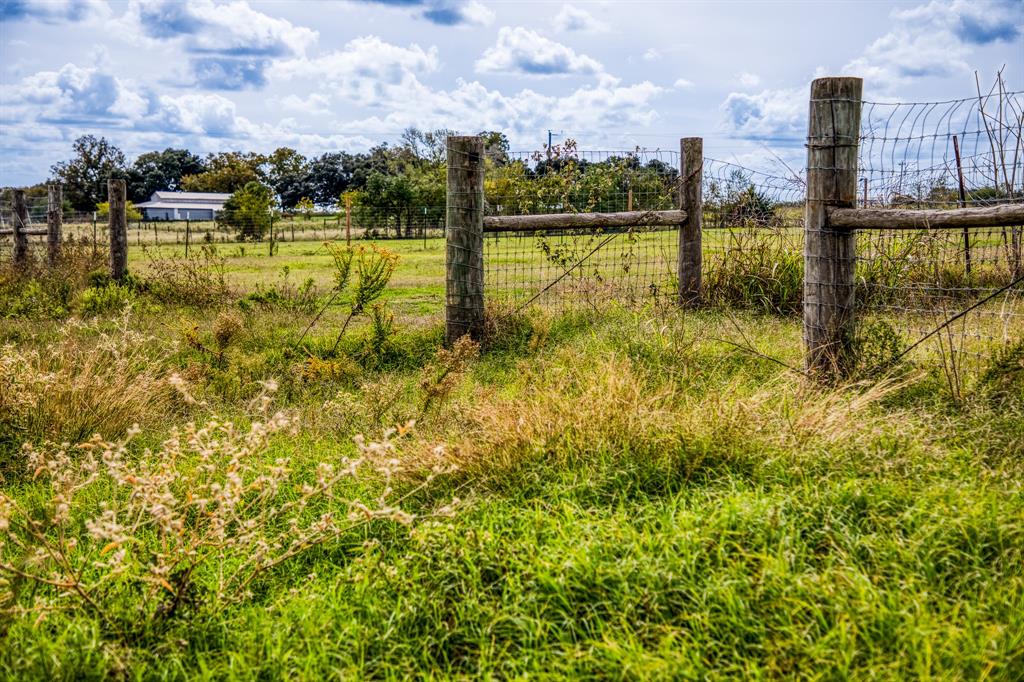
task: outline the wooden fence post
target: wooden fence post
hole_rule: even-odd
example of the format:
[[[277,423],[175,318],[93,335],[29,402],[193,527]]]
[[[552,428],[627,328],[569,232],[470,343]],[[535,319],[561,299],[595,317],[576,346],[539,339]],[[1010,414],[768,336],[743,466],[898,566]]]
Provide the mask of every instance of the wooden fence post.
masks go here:
[[[25,190],[15,189],[13,193],[13,211],[12,230],[13,242],[12,259],[15,265],[20,266],[26,264],[28,259],[28,245],[26,232],[29,219],[27,205],[25,197]]]
[[[483,216],[484,210],[484,142],[482,137],[472,136],[447,137],[447,181],[446,204],[447,223],[446,256],[446,342],[450,344],[466,334],[477,337],[483,327],[484,309]]]
[[[702,192],[703,144],[700,137],[681,138],[680,169],[680,208],[688,213],[685,222],[680,225],[678,251],[678,283],[680,304],[687,306],[695,306],[700,303],[702,296],[702,221],[703,215]]]
[[[60,256],[62,236],[62,207],[63,201],[62,186],[58,184],[49,184],[48,189],[47,231],[48,263],[51,267],[56,264]]]
[[[110,275],[113,280],[120,282],[127,272],[128,248],[126,206],[126,184],[124,179],[108,179],[109,230],[110,252]]]
[[[805,347],[805,366],[810,372],[835,376],[847,370],[851,357],[850,348],[855,329],[855,298],[856,234],[852,229],[832,229],[828,223],[827,212],[830,207],[855,208],[857,196],[857,164],[863,79],[849,77],[830,77],[813,80],[811,87],[807,149],[807,189],[805,209],[803,334]]]

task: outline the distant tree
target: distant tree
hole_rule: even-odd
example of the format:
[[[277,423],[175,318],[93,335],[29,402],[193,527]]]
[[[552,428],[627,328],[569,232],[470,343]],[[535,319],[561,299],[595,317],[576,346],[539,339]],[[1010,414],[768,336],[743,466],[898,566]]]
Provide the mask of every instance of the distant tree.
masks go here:
[[[306,220],[310,220],[315,207],[313,201],[307,197],[303,197],[295,204],[295,208],[301,212],[305,216]]]
[[[372,214],[386,222],[391,217],[395,218],[395,224],[396,236],[401,236],[402,216],[407,218],[406,225],[407,235],[411,234],[411,214],[413,207],[414,192],[410,178],[406,175],[387,175],[376,171],[371,175],[361,196],[361,202]]]
[[[414,160],[424,161],[433,165],[437,165],[445,162],[447,151],[447,137],[458,134],[454,131],[447,129],[438,129],[431,131],[422,131],[414,127],[409,127],[402,134],[402,147],[409,155]]]
[[[143,216],[140,210],[136,208],[135,203],[129,200],[126,203],[126,219],[130,221],[136,220],[141,220]],[[98,219],[102,220],[109,218],[109,202],[101,202],[96,205],[95,209]]]
[[[484,138],[485,158],[491,161],[498,166],[502,166],[508,163],[508,157],[510,146],[509,140],[504,133],[497,131],[483,131],[478,134]]]
[[[281,208],[291,208],[296,206],[300,199],[314,194],[314,189],[309,181],[308,174],[310,164],[307,158],[292,148],[281,147],[266,157],[265,168],[266,180],[277,195]]]
[[[260,182],[263,178],[263,166],[267,160],[265,156],[253,153],[244,153],[235,151],[208,155],[204,162],[206,170],[200,173],[184,176],[181,180],[181,187],[183,191],[233,193],[253,182]]]
[[[271,208],[273,204],[273,194],[270,188],[258,182],[252,181],[234,193],[225,203],[219,217],[220,222],[234,229],[242,240],[261,240],[267,232],[271,224]]]
[[[72,159],[55,164],[51,169],[53,179],[63,185],[64,195],[76,210],[91,211],[98,203],[107,199],[107,180],[111,178],[124,178],[126,174],[126,160],[123,152],[104,138],[86,134],[74,141],[73,148],[75,155]]]
[[[324,154],[310,161],[306,173],[305,182],[309,189],[306,195],[312,198],[315,203],[322,205],[331,205],[344,192],[349,189],[352,183],[352,170],[351,155],[341,152]]]
[[[136,202],[147,201],[155,191],[176,191],[180,189],[183,176],[201,174],[205,169],[201,158],[185,149],[168,148],[163,151],[148,152],[139,156],[128,170],[127,177],[128,195],[131,200]]]

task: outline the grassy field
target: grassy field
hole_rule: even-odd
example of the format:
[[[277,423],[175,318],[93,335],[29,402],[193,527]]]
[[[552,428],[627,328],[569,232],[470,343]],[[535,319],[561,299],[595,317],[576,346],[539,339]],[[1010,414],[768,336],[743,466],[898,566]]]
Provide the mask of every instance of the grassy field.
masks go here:
[[[413,240],[384,243],[401,258],[382,297],[394,314],[392,329],[362,313],[336,342],[352,307],[344,296],[317,318],[333,282],[333,256],[316,242],[283,243],[273,258],[260,246],[219,245],[227,287],[221,297],[206,296],[217,277],[170,245],[131,252],[132,270],[142,282],[134,292],[88,293],[83,279],[64,309],[43,303],[55,277],[31,286],[11,275],[1,281],[3,296],[26,301],[0,322],[0,677],[7,679],[609,678],[614,679],[1022,679],[1024,671],[1024,344],[986,355],[954,392],[941,366],[916,361],[841,385],[822,387],[789,368],[801,366],[799,319],[750,306],[687,312],[656,303],[624,309],[611,303],[559,313],[534,308],[500,318],[481,345],[442,350],[443,243]],[[146,277],[170,268],[191,273],[179,289],[146,286]],[[99,432],[111,442],[67,448]],[[790,296],[780,283],[765,296]]]

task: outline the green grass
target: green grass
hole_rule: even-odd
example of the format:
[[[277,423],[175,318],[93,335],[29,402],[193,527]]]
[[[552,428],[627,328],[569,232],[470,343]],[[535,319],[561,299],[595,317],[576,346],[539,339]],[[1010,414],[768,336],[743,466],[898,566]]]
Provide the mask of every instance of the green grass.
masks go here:
[[[302,473],[352,452],[351,437],[418,416],[414,445],[405,452],[413,470],[423,449],[443,442],[459,468],[412,498],[406,507],[425,518],[409,527],[376,521],[279,567],[260,582],[251,599],[216,614],[196,609],[135,640],[118,638],[90,610],[10,612],[0,620],[0,677],[7,679],[611,678],[616,679],[1022,679],[1024,673],[1024,391],[1019,377],[997,393],[975,373],[966,379],[965,395],[954,400],[935,366],[909,367],[892,380],[826,389],[813,386],[793,372],[716,339],[749,338],[760,352],[797,367],[801,363],[798,320],[745,312],[683,312],[655,307],[553,315],[534,312],[507,321],[443,402],[424,414],[421,382],[439,344],[443,273],[441,240],[384,242],[402,258],[387,297],[399,312],[399,331],[385,355],[341,378],[302,379],[303,353],[291,345],[309,318],[279,309],[251,311],[222,363],[180,342],[183,320],[207,339],[217,311],[156,307],[130,320],[170,353],[160,369],[188,375],[206,404],[147,421],[135,457],[182,421],[217,414],[244,420],[259,379],[279,379],[278,405],[302,415],[300,435],[277,438],[266,460],[288,456]],[[315,243],[284,243],[272,258],[259,246],[235,256],[224,246],[229,280],[242,291],[275,280],[287,264],[290,281],[330,284],[329,256]],[[60,329],[54,322],[4,321],[3,338],[26,350],[50,344]],[[3,482],[3,492],[26,504],[44,499],[46,483],[25,477]],[[319,353],[332,342],[339,316],[333,313],[315,331],[308,347]],[[361,358],[362,328],[342,346],[342,357]],[[428,515],[457,495],[462,501],[454,515],[432,520]],[[95,508],[110,491],[100,486],[84,495],[82,508]],[[355,481],[347,492],[373,495],[377,482]],[[96,332],[75,331],[87,346]]]

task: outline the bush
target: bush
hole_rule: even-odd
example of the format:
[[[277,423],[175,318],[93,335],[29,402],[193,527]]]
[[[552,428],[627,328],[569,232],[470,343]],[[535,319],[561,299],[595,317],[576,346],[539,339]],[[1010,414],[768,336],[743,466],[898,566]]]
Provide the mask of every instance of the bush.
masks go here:
[[[79,302],[81,313],[86,316],[94,316],[122,310],[136,299],[135,291],[132,287],[111,283],[101,287],[90,287],[82,292]]]
[[[273,195],[270,189],[257,182],[249,182],[241,189],[235,192],[225,203],[219,217],[220,222],[236,230],[240,240],[261,240],[271,227],[271,207],[273,203]]]
[[[217,305],[226,301],[232,295],[225,278],[225,259],[219,256],[215,246],[204,244],[197,252],[189,256],[157,256],[146,251],[149,261],[148,273],[144,281],[145,290],[156,299],[165,303],[202,307]]]

